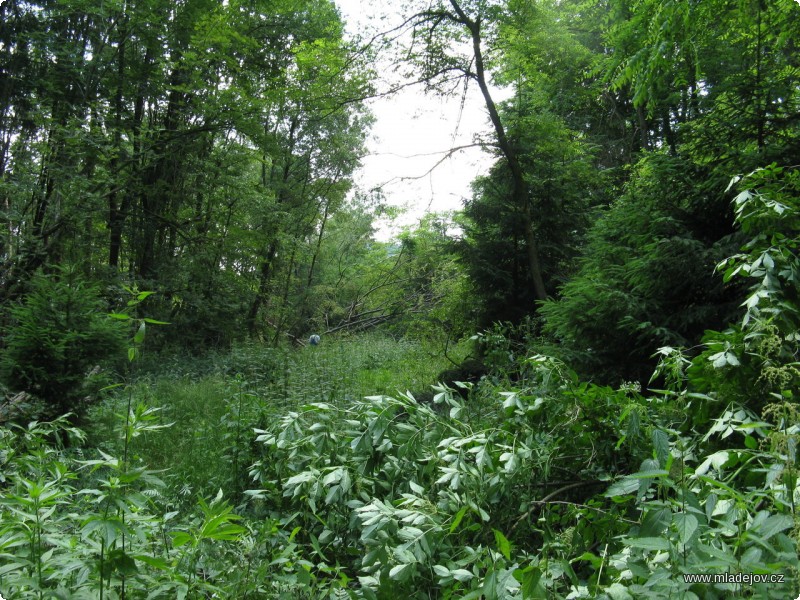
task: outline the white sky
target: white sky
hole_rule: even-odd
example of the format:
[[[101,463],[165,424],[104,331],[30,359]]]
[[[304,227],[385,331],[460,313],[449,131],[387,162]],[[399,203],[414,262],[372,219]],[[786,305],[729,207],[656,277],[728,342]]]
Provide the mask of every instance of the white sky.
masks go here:
[[[371,101],[369,105],[376,119],[368,145],[369,154],[362,162],[362,168],[355,175],[356,186],[365,190],[380,186],[390,204],[407,208],[407,214],[399,220],[399,226],[415,223],[426,211],[438,212],[462,208],[463,199],[471,197],[470,183],[477,175],[485,173],[492,161],[491,157],[476,147],[461,150],[437,166],[446,151],[452,148],[473,143],[476,134],[489,134],[490,126],[478,87],[471,84],[462,112],[460,97],[444,98],[424,94],[419,86],[408,88],[389,98],[381,98]],[[388,29],[402,21],[397,9],[398,0],[335,0],[347,24],[347,31],[351,33]],[[398,231],[384,226],[377,237],[385,239]]]

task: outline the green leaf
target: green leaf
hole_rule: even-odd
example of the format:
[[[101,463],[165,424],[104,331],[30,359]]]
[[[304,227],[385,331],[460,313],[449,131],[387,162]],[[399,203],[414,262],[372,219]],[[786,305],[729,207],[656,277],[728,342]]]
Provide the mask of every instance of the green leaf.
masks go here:
[[[681,543],[685,545],[691,538],[697,529],[699,524],[699,523],[696,517],[690,514],[682,513],[674,514],[674,522],[680,538]]]
[[[142,321],[139,326],[138,330],[134,336],[133,340],[135,344],[142,344],[145,338],[146,329],[146,325],[144,321]]]
[[[297,535],[301,530],[302,529],[300,526],[296,526],[292,531],[289,536],[288,541],[291,543]]]
[[[712,355],[707,358],[713,364],[714,368],[718,369],[726,366],[729,363],[726,359],[726,354],[723,350],[723,352],[719,352]]]
[[[670,547],[670,542],[665,538],[643,537],[641,538],[623,538],[623,544],[630,547],[656,551],[667,551]]]
[[[485,577],[482,588],[485,600],[496,600],[498,597],[498,590],[497,571],[491,570],[489,574]]]
[[[664,466],[670,453],[669,435],[664,430],[660,429],[654,429],[652,433],[652,440],[656,457],[660,466]]]
[[[626,477],[612,484],[608,490],[603,494],[607,497],[625,496],[636,492],[639,488],[639,482],[635,479]]]
[[[16,562],[13,562],[0,566],[0,577],[8,573],[17,571],[21,571],[26,568],[30,565],[30,563]]]
[[[652,479],[666,477],[670,474],[668,471],[661,469],[653,469],[655,470],[641,471],[627,476],[627,478],[636,480],[643,479]]]
[[[639,528],[639,536],[644,537],[661,537],[669,525],[672,519],[672,512],[667,506],[646,510],[641,520],[641,524]]]
[[[609,586],[604,589],[604,590],[611,600],[633,600],[634,598],[625,586],[618,582],[614,582]]]
[[[732,366],[739,366],[740,362],[738,358],[734,353],[730,352],[726,352],[725,355],[725,359],[727,363],[728,364]]]
[[[718,501],[718,495],[712,493],[707,496],[705,506],[705,512],[707,521],[711,521],[716,506]]]
[[[789,515],[781,514],[775,514],[767,518],[765,522],[760,525],[757,530],[761,538],[766,541],[776,534],[789,528],[793,527],[794,523],[793,519]]]
[[[328,559],[323,552],[320,545],[319,540],[313,533],[309,533],[310,540],[313,548],[323,561],[328,561]]]
[[[441,565],[433,565],[433,569],[436,575],[442,578],[448,577],[451,575],[451,571],[448,568]]]
[[[733,566],[738,564],[738,558],[729,550],[722,550],[712,546],[701,543],[697,543],[695,547],[697,550],[717,559],[721,564]]]
[[[455,516],[453,521],[450,526],[449,533],[453,533],[457,527],[458,527],[466,513],[468,509],[468,506],[463,506],[458,512]]]
[[[493,529],[494,534],[497,547],[506,560],[510,560],[511,546],[509,540],[505,537],[503,533],[496,529]]]
[[[82,534],[87,536],[96,531],[99,531],[101,537],[106,547],[111,547],[122,535],[126,533],[126,527],[120,520],[113,518],[92,518],[86,522],[82,529]]]
[[[135,561],[133,557],[127,554],[120,548],[117,548],[108,553],[108,565],[121,574],[127,576],[134,576],[139,572]]]
[[[713,466],[717,470],[721,469],[725,463],[729,460],[729,453],[726,451],[719,451],[707,457],[696,469],[695,472],[698,475],[703,475],[708,472],[709,468]]]
[[[154,568],[165,571],[173,569],[175,567],[170,563],[163,559],[158,557],[154,557],[147,555],[136,555],[132,558]]]
[[[185,532],[181,531],[174,531],[169,533],[172,538],[173,547],[177,548],[189,543],[194,539],[191,535]]]
[[[540,584],[542,573],[541,569],[535,567],[531,568],[529,566],[523,573],[521,584],[521,588],[523,600],[531,600],[545,597],[545,590]]]
[[[412,572],[412,563],[404,563],[395,566],[390,570],[389,575],[390,579],[400,582],[406,581],[410,576]]]

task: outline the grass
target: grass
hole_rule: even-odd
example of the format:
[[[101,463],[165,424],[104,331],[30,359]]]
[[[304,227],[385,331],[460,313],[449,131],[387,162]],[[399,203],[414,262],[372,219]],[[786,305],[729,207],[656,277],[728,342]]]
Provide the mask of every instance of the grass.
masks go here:
[[[134,383],[95,407],[89,419],[91,443],[114,454],[120,452],[121,442],[115,432],[120,432],[128,404],[159,408],[159,424],[172,424],[168,431],[145,432],[131,442],[132,459],[164,472],[163,477],[168,485],[167,496],[192,502],[197,494],[208,496],[220,488],[235,494],[249,487],[248,468],[254,459],[252,447],[253,427],[263,428],[275,415],[311,402],[326,402],[341,406],[366,396],[425,391],[450,364],[441,354],[432,352],[420,342],[372,333],[356,336],[325,339],[319,346],[294,349],[276,349],[253,343],[237,345],[227,353],[214,353],[198,358],[183,356],[151,357]]]

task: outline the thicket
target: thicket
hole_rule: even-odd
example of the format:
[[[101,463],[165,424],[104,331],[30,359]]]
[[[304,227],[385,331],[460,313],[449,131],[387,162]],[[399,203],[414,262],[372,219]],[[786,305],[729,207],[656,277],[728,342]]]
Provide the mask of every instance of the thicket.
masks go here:
[[[0,593],[5,598],[397,598],[791,598],[800,593],[797,447],[800,376],[800,245],[797,8],[793,2],[706,1],[420,2],[393,39],[348,40],[335,6],[326,0],[259,2],[5,2],[0,5],[0,224],[3,407],[0,413]],[[457,216],[432,215],[388,244],[373,240],[373,219],[386,209],[380,192],[348,194],[369,119],[362,100],[373,93],[372,55],[406,40],[399,66],[442,94],[477,82],[492,120],[494,163]],[[757,575],[759,580],[697,583],[683,576]],[[515,90],[507,101],[495,104],[487,83],[492,77]],[[469,358],[471,380],[442,385]],[[311,331],[322,335],[320,346],[304,345]]]
[[[798,68],[796,8],[787,3],[705,2],[701,5],[647,0],[633,5],[626,2],[509,2],[487,46],[502,56],[495,68],[496,78],[514,87],[514,95],[499,105],[503,120],[526,177],[527,204],[521,206],[511,198],[512,166],[501,154],[489,174],[478,179],[464,211],[464,235],[458,248],[476,300],[477,322],[486,329],[499,320],[517,326],[527,319],[538,324],[548,353],[561,357],[585,378],[614,385],[634,379],[646,385],[654,365],[653,350],[664,345],[697,346],[706,330],[724,328],[745,295],[740,285],[708,276],[716,263],[737,250],[743,238],[732,229],[733,215],[725,187],[732,176],[774,163],[789,166],[800,164],[798,140]],[[551,297],[536,299],[526,258],[532,237],[536,242],[545,285]],[[536,216],[532,226],[525,218],[525,209]]]
[[[654,368],[653,349],[666,345],[691,347],[700,341],[705,330],[723,328],[733,319],[743,296],[742,286],[711,276],[717,263],[737,251],[743,240],[741,233],[719,223],[708,223],[711,214],[731,223],[730,197],[713,177],[713,171],[680,157],[664,154],[649,154],[639,162],[624,192],[604,213],[588,233],[579,266],[569,281],[560,289],[560,297],[544,304],[539,310],[544,322],[543,333],[560,344],[553,349],[583,374],[605,381],[635,380],[647,382]]]
[[[308,347],[299,374],[308,377],[311,365],[329,365],[323,376],[298,385],[289,402],[274,402],[269,382],[248,384],[249,364],[264,362],[253,347],[230,363],[238,367],[204,433],[216,428],[221,441],[176,447],[196,465],[210,458],[220,466],[211,482],[221,490],[191,498],[199,490],[180,486],[193,480],[187,462],[161,474],[147,466],[155,439],[187,439],[205,431],[188,422],[190,412],[170,415],[171,405],[155,406],[147,395],[165,387],[133,386],[120,391],[116,443],[69,450],[52,446],[52,431],[61,430],[78,442],[85,434],[61,421],[2,427],[1,551],[0,589],[6,598],[41,596],[163,598],[217,595],[242,597],[353,597],[620,598],[794,597],[800,590],[798,550],[797,388],[800,383],[798,321],[798,171],[772,167],[743,178],[735,204],[736,216],[749,240],[740,253],[719,263],[720,277],[741,278],[751,285],[741,319],[727,330],[706,333],[704,351],[692,358],[673,346],[659,350],[664,389],[643,392],[635,382],[616,389],[582,382],[563,362],[540,355],[517,355],[512,379],[497,370],[472,387],[468,401],[440,386],[432,404],[420,404],[409,392],[359,398],[333,394],[330,379],[345,365]],[[693,583],[682,576],[691,573],[779,575],[783,582]],[[381,353],[375,345],[362,354],[362,371],[382,370],[405,355]],[[191,398],[210,397],[207,390],[192,390]]]

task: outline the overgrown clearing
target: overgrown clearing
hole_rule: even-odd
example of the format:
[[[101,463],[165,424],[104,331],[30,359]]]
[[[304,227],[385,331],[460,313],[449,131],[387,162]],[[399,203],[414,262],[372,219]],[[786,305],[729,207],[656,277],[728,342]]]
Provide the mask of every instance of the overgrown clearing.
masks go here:
[[[131,452],[152,470],[165,470],[165,479],[173,483],[191,505],[196,496],[214,494],[221,488],[235,493],[241,501],[241,491],[250,487],[249,469],[254,461],[253,430],[275,422],[288,412],[313,402],[344,408],[368,395],[396,394],[410,390],[426,390],[448,363],[440,356],[431,355],[422,344],[374,334],[341,339],[330,338],[318,347],[276,349],[256,344],[240,345],[228,353],[217,353],[204,357],[155,357],[149,370],[123,392],[117,392],[91,412],[90,442],[112,454],[122,452],[123,441],[118,434],[120,416],[127,413],[129,403],[133,406],[143,405],[155,411],[153,423],[169,427],[169,431],[143,435],[132,442]]]
[[[800,597],[800,480],[798,469],[800,356],[800,7],[792,0],[530,0],[411,0],[366,31],[350,35],[331,0],[24,0],[0,2],[0,599],[346,598],[363,599],[690,599]],[[488,172],[474,174],[471,197],[449,214],[428,214],[389,241],[376,240],[376,227],[399,213],[382,189],[358,190],[353,182],[369,137],[369,104],[414,84],[436,99],[477,87],[489,118],[485,135],[475,141],[493,160]],[[492,83],[514,91],[496,103]]]

